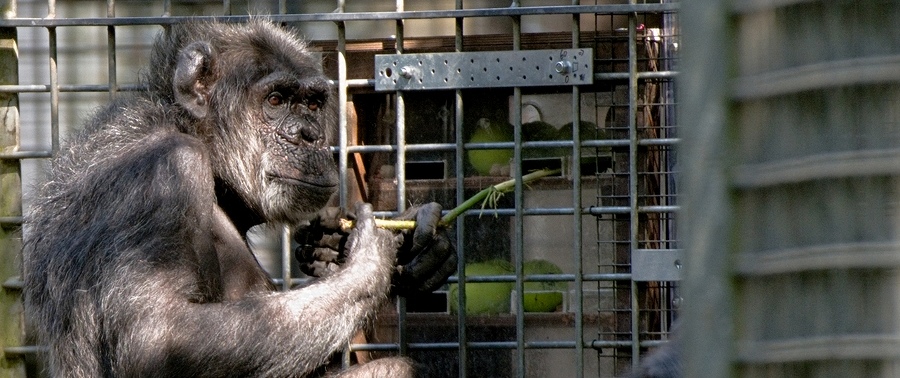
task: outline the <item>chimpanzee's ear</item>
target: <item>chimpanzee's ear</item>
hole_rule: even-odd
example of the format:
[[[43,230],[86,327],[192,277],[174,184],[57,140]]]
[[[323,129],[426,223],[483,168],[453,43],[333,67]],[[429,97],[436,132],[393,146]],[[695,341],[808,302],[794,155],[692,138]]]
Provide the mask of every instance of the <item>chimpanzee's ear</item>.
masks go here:
[[[211,46],[207,42],[198,41],[190,44],[182,49],[179,53],[173,80],[173,85],[176,99],[179,104],[190,112],[194,117],[201,118],[207,115],[209,98],[212,82],[213,69],[215,61],[215,54]]]

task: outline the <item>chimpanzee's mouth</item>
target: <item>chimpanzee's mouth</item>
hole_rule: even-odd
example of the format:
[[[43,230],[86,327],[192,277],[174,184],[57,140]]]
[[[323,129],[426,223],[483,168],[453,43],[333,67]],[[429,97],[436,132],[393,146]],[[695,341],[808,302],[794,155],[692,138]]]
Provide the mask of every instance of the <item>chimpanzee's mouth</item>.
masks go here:
[[[266,175],[270,181],[285,183],[283,184],[305,188],[316,191],[334,191],[339,184],[336,177],[327,177],[331,175],[324,175],[311,177],[302,179],[285,175],[271,173]]]

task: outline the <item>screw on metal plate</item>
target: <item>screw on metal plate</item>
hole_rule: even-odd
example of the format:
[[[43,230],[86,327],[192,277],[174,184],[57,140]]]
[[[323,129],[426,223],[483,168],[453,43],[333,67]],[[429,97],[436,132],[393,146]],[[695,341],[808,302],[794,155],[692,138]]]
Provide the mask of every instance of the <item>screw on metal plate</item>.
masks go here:
[[[401,68],[401,71],[400,76],[404,78],[409,79],[413,77],[416,71],[416,69],[412,67],[408,66],[406,66]]]
[[[566,74],[572,71],[572,66],[571,62],[565,61],[558,61],[560,62],[556,62],[555,67],[556,72],[563,74]]]
[[[552,86],[593,84],[593,49],[562,49],[560,50],[535,50],[488,52],[435,53],[413,54],[375,55],[375,86],[377,91],[507,87]]]

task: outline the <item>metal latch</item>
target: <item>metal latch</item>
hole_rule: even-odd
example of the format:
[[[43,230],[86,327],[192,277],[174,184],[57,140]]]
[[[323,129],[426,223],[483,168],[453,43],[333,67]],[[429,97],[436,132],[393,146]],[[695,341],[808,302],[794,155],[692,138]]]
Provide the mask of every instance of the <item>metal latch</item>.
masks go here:
[[[593,84],[593,52],[591,48],[579,49],[537,50],[409,54],[375,55],[375,91],[443,89],[579,85]]]

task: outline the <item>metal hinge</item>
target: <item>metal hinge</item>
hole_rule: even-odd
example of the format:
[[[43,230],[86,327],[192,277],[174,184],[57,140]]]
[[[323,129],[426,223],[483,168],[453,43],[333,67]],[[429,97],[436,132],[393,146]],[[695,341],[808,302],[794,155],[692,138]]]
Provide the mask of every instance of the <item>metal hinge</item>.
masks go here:
[[[376,91],[514,87],[584,85],[593,83],[593,50],[585,48],[579,49],[505,51],[375,55],[375,87]]]

